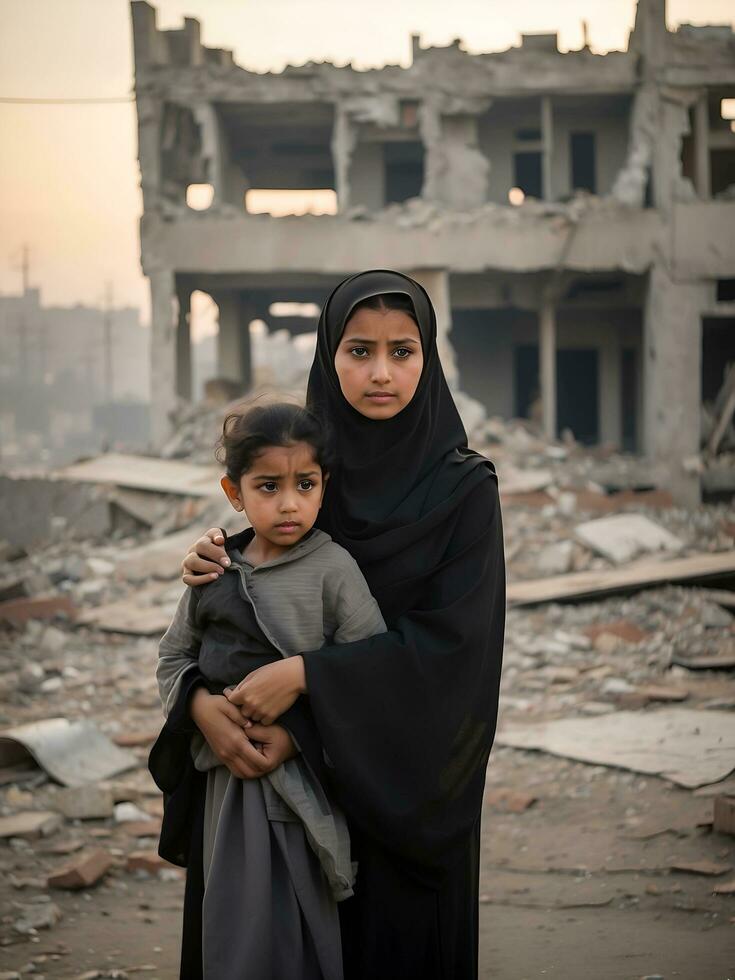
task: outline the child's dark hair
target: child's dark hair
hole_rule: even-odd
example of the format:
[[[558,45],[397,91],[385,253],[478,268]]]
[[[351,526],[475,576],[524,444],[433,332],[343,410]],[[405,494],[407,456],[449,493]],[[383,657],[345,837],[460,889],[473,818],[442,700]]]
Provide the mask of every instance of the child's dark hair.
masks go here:
[[[406,313],[419,325],[413,303],[408,295],[401,293],[385,293],[368,297],[358,302],[350,311],[348,320],[359,310],[364,308],[377,311],[390,310],[394,310]]]
[[[302,441],[313,448],[315,459],[324,473],[329,473],[333,464],[333,453],[331,436],[325,423],[304,407],[288,403],[272,403],[229,414],[224,420],[222,433],[215,450],[215,458],[226,467],[226,476],[234,483],[239,483],[242,475],[248,471],[259,454],[270,446],[286,447]]]

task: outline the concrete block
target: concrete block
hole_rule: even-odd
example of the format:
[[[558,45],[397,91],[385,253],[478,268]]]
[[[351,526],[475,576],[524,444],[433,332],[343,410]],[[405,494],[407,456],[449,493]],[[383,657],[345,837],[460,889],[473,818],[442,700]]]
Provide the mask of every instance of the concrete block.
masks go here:
[[[72,819],[105,819],[112,816],[114,805],[113,795],[110,789],[93,784],[88,784],[77,787],[60,789],[49,803],[67,818]]]

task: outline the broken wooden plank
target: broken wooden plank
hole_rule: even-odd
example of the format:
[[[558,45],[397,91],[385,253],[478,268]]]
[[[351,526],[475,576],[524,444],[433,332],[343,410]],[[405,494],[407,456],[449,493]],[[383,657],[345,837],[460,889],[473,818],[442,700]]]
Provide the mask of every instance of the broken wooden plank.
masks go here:
[[[674,654],[671,658],[671,664],[680,666],[690,670],[729,669],[735,668],[735,654],[709,655],[705,655],[689,658]]]
[[[74,620],[77,610],[69,595],[12,599],[0,602],[0,620],[17,626],[23,625],[32,619],[43,620],[52,620],[59,616]]]
[[[735,551],[728,551],[714,554],[701,554],[665,561],[643,561],[626,567],[582,572],[512,583],[507,587],[508,605],[515,606],[577,600],[590,597],[637,590],[669,582],[694,581],[735,576]]]

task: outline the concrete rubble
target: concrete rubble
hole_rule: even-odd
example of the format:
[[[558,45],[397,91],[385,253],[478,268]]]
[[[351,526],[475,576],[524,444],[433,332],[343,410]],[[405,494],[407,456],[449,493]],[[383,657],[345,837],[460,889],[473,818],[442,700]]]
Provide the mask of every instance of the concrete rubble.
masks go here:
[[[726,927],[734,895],[728,871],[735,862],[733,823],[735,753],[722,749],[712,770],[705,771],[702,744],[691,736],[689,771],[670,737],[662,737],[659,723],[732,737],[735,724],[735,568],[703,586],[662,583],[592,600],[509,608],[499,733],[488,774],[482,881],[483,903],[512,910],[588,908],[599,915],[637,910],[666,919],[681,909],[696,909],[709,928]],[[208,526],[236,527],[224,498],[167,495],[164,478],[159,490],[142,491],[169,501],[200,502],[182,528],[163,514],[159,523],[80,539],[71,533],[31,545],[0,545],[3,561],[0,589],[0,731],[18,734],[54,718],[93,726],[117,752],[128,754],[131,767],[66,788],[26,752],[7,757],[0,767],[0,868],[3,874],[0,965],[20,969],[30,960],[30,944],[44,936],[44,975],[52,977],[103,969],[132,970],[136,961],[125,948],[101,960],[102,946],[92,955],[77,938],[81,922],[88,929],[127,915],[159,951],[145,957],[174,969],[183,875],[155,854],[163,803],[146,769],[146,757],[162,721],[154,675],[157,641],[181,592],[180,563],[187,545]],[[728,560],[735,546],[735,503],[723,501],[687,509],[675,505],[655,470],[637,458],[583,447],[571,440],[548,442],[530,423],[488,418],[476,428],[474,444],[496,461],[502,489],[509,582],[512,586],[580,572],[605,576],[633,570],[642,558],[602,546],[588,529],[623,527],[605,540],[618,544],[632,535],[643,546],[642,527],[669,549],[652,557],[664,573],[668,563],[704,556]],[[212,477],[212,448],[221,419],[221,408],[196,425],[185,421],[178,460],[157,460],[158,467],[187,467]],[[589,750],[588,763],[553,754],[542,734],[559,724],[574,727],[570,739]],[[629,733],[643,763],[630,765],[610,754],[616,736],[604,737],[605,725]],[[568,829],[584,823],[588,834],[573,841]],[[582,732],[596,731],[600,752]]]

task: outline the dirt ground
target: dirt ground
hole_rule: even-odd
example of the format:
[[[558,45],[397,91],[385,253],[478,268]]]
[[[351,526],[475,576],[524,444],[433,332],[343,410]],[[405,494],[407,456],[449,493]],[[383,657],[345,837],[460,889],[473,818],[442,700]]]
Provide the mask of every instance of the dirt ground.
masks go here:
[[[21,605],[39,594],[67,600],[93,618],[53,621],[31,620],[0,629],[0,728],[51,718],[87,719],[135,753],[138,766],[101,786],[110,796],[109,808],[96,819],[64,819],[42,839],[0,838],[0,978],[175,978],[178,974],[183,879],[178,869],[152,866],[149,872],[135,869],[130,859],[137,851],[155,852],[161,800],[145,769],[146,754],[162,720],[154,673],[158,631],[181,593],[178,568],[183,548],[196,535],[175,526],[161,542],[141,533],[102,546],[93,540],[8,559],[1,584],[7,598],[19,589]],[[735,837],[712,831],[713,789],[682,789],[665,779],[497,744],[490,759],[483,822],[480,909],[480,977],[504,980],[557,977],[567,980],[637,980],[641,978],[735,980]],[[594,719],[621,710],[645,713],[684,708],[728,727],[735,711],[735,671],[723,664],[735,653],[735,619],[732,596],[701,587],[671,585],[593,601],[510,609],[506,631],[500,728],[562,718]],[[575,525],[610,511],[644,513],[679,538],[684,554],[727,552],[735,547],[735,504],[707,505],[689,513],[662,497],[616,499],[585,487],[586,469],[575,487],[527,495],[505,508],[506,550],[510,582],[583,569],[603,573],[612,563],[579,543]],[[0,821],[58,807],[60,788],[38,770],[21,776],[0,768]],[[113,863],[97,884],[76,892],[49,887],[47,877],[91,848],[102,849]],[[723,658],[721,669],[701,669],[697,657]],[[113,810],[113,802],[139,808],[132,820]],[[34,929],[23,926],[28,917],[48,920]],[[199,512],[195,529],[213,523]],[[724,791],[735,796],[735,781],[731,776]],[[729,895],[714,891],[730,883]]]
[[[570,980],[633,980],[647,975],[686,980],[724,980],[735,976],[735,897],[712,895],[712,877],[668,870],[673,861],[709,861],[719,865],[734,863],[735,841],[696,825],[711,803],[660,779],[499,747],[489,769],[488,788],[512,787],[539,797],[523,813],[508,813],[487,804],[484,815],[480,912],[480,976],[502,980],[554,977]],[[35,977],[70,978],[95,970],[94,976],[126,975],[166,980],[177,976],[183,882],[114,872],[95,888],[81,893],[53,892],[53,899],[64,915],[50,933],[39,932],[37,943],[21,937],[0,949],[0,971],[15,971]],[[632,817],[680,828],[642,840],[626,835]],[[25,874],[49,863],[37,850],[37,857],[22,859]],[[3,907],[20,897],[5,875],[2,890]],[[115,852],[114,833],[105,844]]]

